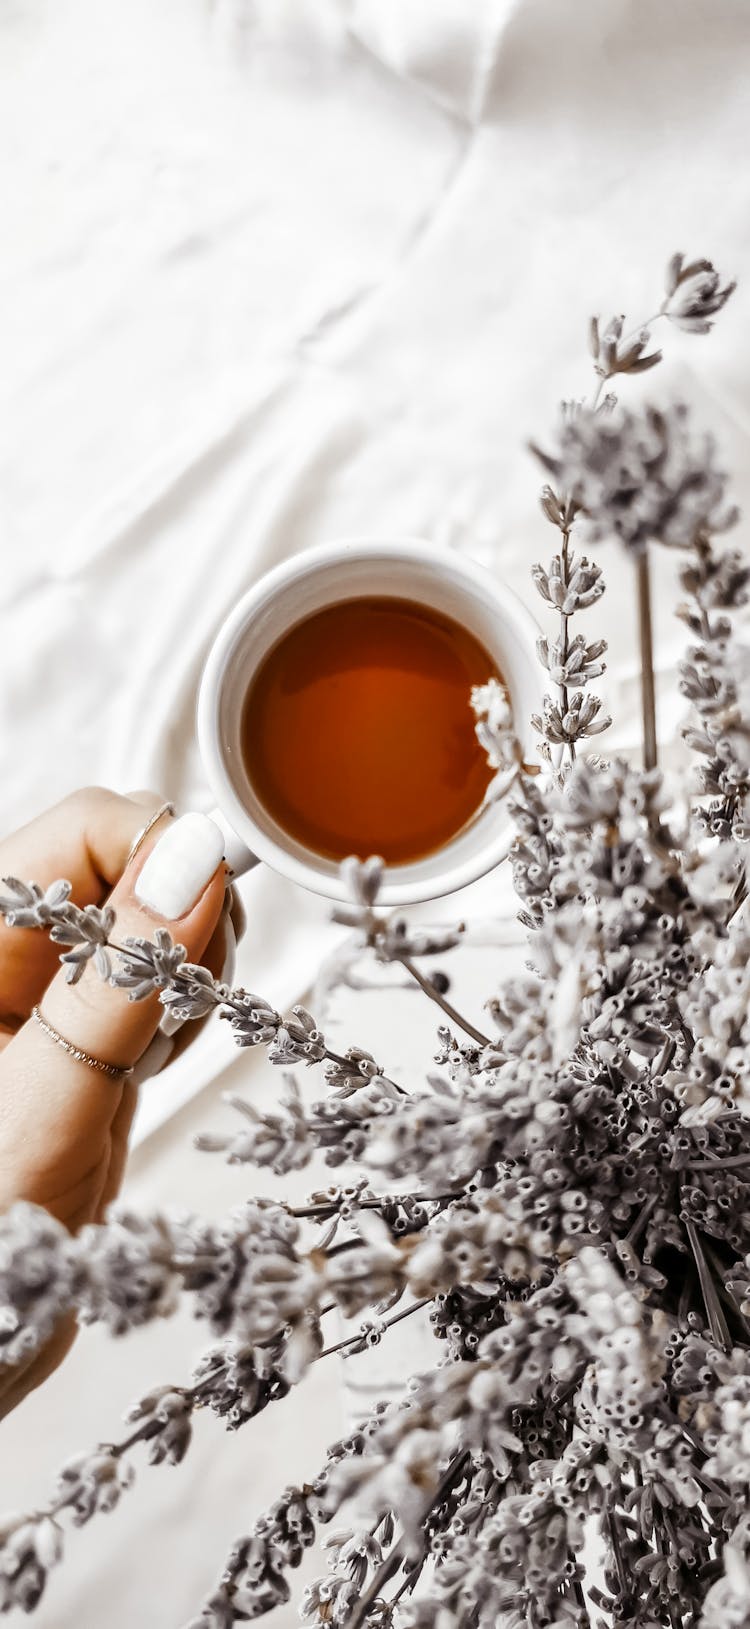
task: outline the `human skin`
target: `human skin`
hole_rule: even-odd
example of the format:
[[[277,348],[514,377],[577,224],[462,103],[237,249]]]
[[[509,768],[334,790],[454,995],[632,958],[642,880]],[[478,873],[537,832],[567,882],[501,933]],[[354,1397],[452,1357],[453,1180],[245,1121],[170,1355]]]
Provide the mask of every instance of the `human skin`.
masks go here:
[[[43,1206],[74,1232],[87,1223],[100,1221],[120,1189],[138,1091],[130,1077],[115,1079],[75,1059],[51,1039],[29,1015],[37,1004],[50,1024],[78,1048],[103,1061],[127,1068],[141,1059],[164,1013],[157,996],[135,1003],[102,980],[90,962],[76,985],[67,982],[59,960],[61,950],[42,929],[11,928],[0,918],[0,1212],[21,1199]],[[151,938],[160,926],[185,947],[188,959],[219,971],[223,957],[222,909],[226,895],[227,867],[221,862],[184,915],[172,921],[147,908],[134,894],[143,865],[173,816],[165,812],[128,864],[128,854],[136,836],[164,799],[149,791],[123,796],[94,786],[77,791],[0,843],[0,878],[13,876],[45,886],[62,877],[72,883],[71,901],[80,906],[108,903],[116,910],[116,939],[134,935]],[[25,1368],[10,1370],[0,1382],[0,1412],[5,1413],[57,1365],[75,1337],[72,1321]],[[158,1091],[158,1077],[146,1089]]]

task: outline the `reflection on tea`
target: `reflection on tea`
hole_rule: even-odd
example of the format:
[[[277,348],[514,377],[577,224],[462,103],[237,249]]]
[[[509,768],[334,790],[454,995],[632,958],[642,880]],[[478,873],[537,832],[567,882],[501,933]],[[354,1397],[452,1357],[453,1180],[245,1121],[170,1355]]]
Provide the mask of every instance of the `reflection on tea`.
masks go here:
[[[317,612],[290,628],[265,658],[248,689],[242,715],[242,750],[246,769],[255,792],[277,824],[306,847],[332,859],[379,853],[390,865],[415,861],[439,849],[457,834],[478,809],[492,774],[476,738],[469,700],[471,686],[500,676],[495,662],[472,634],[444,614],[402,599],[379,596],[346,600]]]

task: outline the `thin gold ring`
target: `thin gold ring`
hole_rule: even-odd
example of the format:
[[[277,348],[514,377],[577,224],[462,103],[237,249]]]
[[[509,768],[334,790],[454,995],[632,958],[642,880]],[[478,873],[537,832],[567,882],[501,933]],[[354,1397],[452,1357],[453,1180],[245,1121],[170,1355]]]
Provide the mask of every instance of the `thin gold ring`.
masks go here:
[[[136,835],[127,856],[126,866],[131,863],[146,837],[161,818],[167,813],[174,814],[174,804],[168,800],[162,804],[150,817]]]
[[[97,1058],[71,1043],[44,1018],[38,1006],[34,1006],[31,1016],[47,1036],[77,1061],[81,1062],[113,1079],[122,1080],[133,1073],[133,1066],[119,1067]]]

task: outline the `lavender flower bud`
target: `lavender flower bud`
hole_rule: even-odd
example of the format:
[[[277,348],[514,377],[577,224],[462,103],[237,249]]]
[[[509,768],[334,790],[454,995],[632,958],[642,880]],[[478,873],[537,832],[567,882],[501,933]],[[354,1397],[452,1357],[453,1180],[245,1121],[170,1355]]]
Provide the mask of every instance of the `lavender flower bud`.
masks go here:
[[[285,1065],[300,1063],[312,1064],[324,1060],[326,1053],[325,1037],[318,1029],[312,1016],[300,1005],[293,1007],[293,1017],[280,1025],[268,1051],[268,1058],[271,1063]]]
[[[10,927],[50,927],[58,921],[63,922],[67,920],[67,904],[71,891],[71,884],[63,879],[54,882],[44,891],[35,883],[27,884],[11,875],[1,879],[6,893],[0,896],[0,912]]]
[[[120,969],[112,975],[111,982],[115,987],[128,990],[128,1000],[139,1001],[158,991],[163,991],[185,966],[186,951],[184,946],[174,944],[168,931],[157,927],[153,941],[137,936],[126,937],[118,954]]]
[[[725,503],[726,475],[714,465],[714,447],[710,436],[697,437],[690,427],[688,408],[679,404],[663,412],[647,405],[639,414],[619,410],[606,418],[590,410],[560,424],[557,455],[546,460],[557,476],[573,493],[591,521],[594,537],[616,536],[628,548],[639,553],[652,541],[679,548],[693,548],[705,535],[725,530],[737,520],[737,510]]]
[[[134,1479],[133,1469],[120,1457],[112,1445],[102,1444],[92,1452],[75,1456],[64,1465],[58,1478],[57,1495],[73,1512],[74,1525],[86,1524],[96,1513],[106,1513],[115,1508],[123,1491],[130,1487]]]
[[[84,1229],[79,1238],[79,1251],[86,1264],[78,1294],[79,1316],[83,1322],[103,1321],[113,1335],[120,1335],[155,1318],[171,1315],[177,1303],[178,1283],[173,1232],[167,1219],[159,1216],[140,1217],[123,1208],[111,1211],[107,1227],[91,1226]]]
[[[281,1023],[280,1015],[262,998],[239,988],[231,992],[231,998],[221,1010],[220,1016],[230,1022],[235,1042],[238,1046],[243,1047],[266,1044],[274,1038]]]
[[[42,1208],[19,1200],[0,1220],[0,1365],[15,1366],[31,1358],[53,1334],[61,1318],[70,1308],[75,1298],[78,1282],[75,1244],[65,1228]]]
[[[532,566],[532,579],[542,597],[564,615],[572,615],[596,603],[604,592],[604,581],[600,567],[583,557],[569,556],[568,571],[564,572],[561,557],[554,557],[546,571],[540,564]]]
[[[156,1465],[165,1462],[176,1464],[182,1460],[191,1441],[193,1402],[189,1394],[177,1388],[162,1386],[149,1393],[130,1409],[127,1417],[130,1421],[144,1425],[149,1447],[149,1462]]]
[[[590,346],[597,374],[604,380],[616,374],[632,374],[646,371],[661,361],[662,353],[657,350],[648,353],[647,348],[650,342],[650,330],[646,327],[621,343],[624,318],[620,316],[611,319],[602,332],[596,319],[592,319],[590,326]]]
[[[735,281],[721,285],[720,276],[709,260],[701,259],[686,264],[682,254],[675,254],[669,262],[666,279],[666,298],[662,308],[666,316],[678,326],[688,332],[704,333],[710,331],[713,319],[724,306],[736,287]]]
[[[15,1607],[29,1614],[37,1606],[46,1586],[48,1571],[62,1559],[62,1534],[58,1524],[45,1514],[28,1518],[20,1517],[12,1518],[0,1526],[0,1612],[8,1612]]]
[[[531,718],[532,727],[553,745],[569,744],[574,743],[584,737],[599,734],[609,727],[611,720],[607,714],[600,716],[602,703],[594,696],[577,693],[570,697],[565,710],[549,696],[544,698],[544,711],[542,715],[534,714]]]
[[[260,1112],[249,1102],[233,1094],[225,1094],[225,1100],[250,1123],[241,1130],[228,1135],[200,1134],[195,1139],[195,1146],[203,1151],[225,1153],[228,1163],[236,1164],[249,1163],[259,1166],[268,1166],[277,1174],[285,1174],[291,1170],[300,1169],[310,1161],[314,1148],[306,1117],[293,1076],[286,1076],[286,1090],[279,1101],[283,1113]]]

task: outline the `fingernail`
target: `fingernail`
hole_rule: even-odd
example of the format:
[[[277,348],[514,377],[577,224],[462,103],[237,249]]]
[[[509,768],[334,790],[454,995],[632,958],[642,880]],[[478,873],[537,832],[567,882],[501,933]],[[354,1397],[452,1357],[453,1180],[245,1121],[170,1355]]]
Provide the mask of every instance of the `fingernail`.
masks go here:
[[[135,888],[135,897],[150,910],[170,920],[179,919],[196,903],[216,869],[224,853],[224,837],[214,821],[201,813],[189,813],[182,816],[167,827],[148,856],[139,874]]]
[[[167,1011],[160,1021],[159,1026],[159,1032],[166,1037],[171,1038],[177,1034],[187,1020],[177,1018]]]

